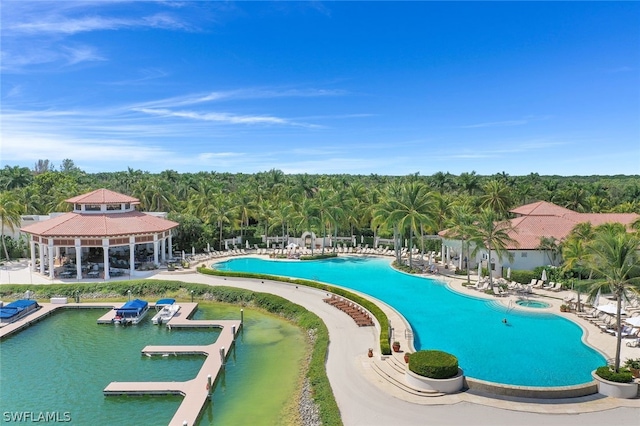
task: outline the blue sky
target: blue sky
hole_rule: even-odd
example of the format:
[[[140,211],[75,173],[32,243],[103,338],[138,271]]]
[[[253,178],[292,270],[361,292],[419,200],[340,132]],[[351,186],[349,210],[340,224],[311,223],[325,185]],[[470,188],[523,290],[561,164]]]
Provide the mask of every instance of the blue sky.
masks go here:
[[[155,172],[171,169],[183,172],[207,171],[252,173],[276,168],[288,173],[336,173],[400,175],[412,173],[459,172],[559,175],[640,174],[640,4],[636,2],[366,2],[48,1],[2,0],[1,90],[2,138],[0,165],[32,166],[39,159],[50,159],[56,166],[67,157],[87,172],[139,169]]]

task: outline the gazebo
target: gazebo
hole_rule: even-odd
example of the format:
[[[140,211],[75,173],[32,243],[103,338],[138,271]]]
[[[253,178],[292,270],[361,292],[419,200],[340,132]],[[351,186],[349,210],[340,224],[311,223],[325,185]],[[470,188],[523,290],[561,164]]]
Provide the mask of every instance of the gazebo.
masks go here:
[[[63,250],[68,261],[74,257],[76,262],[68,262],[61,271],[59,276],[70,278],[75,276],[79,279],[83,278],[83,271],[87,278],[99,278],[102,270],[104,279],[109,279],[111,275],[122,274],[127,270],[130,276],[134,275],[137,263],[148,262],[158,265],[160,260],[165,263],[168,254],[172,255],[172,235],[171,230],[180,224],[164,219],[156,213],[146,213],[135,210],[135,206],[139,204],[139,199],[105,189],[104,188],[65,200],[73,205],[73,212],[56,215],[52,214],[49,219],[22,227],[21,231],[29,235],[32,268],[36,271],[36,249],[39,255],[39,272],[44,275],[47,271],[51,279],[55,278],[55,259],[62,259]]]

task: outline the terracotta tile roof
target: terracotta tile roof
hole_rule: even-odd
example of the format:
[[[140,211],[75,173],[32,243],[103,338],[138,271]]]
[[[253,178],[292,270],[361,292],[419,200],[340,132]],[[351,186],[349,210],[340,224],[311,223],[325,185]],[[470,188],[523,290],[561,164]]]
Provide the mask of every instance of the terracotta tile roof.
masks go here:
[[[178,223],[137,211],[122,213],[92,214],[83,214],[70,212],[50,219],[23,227],[21,231],[32,234],[48,237],[111,237],[138,234],[145,234],[165,231],[177,227]]]
[[[513,229],[508,235],[518,243],[509,245],[507,249],[534,250],[539,246],[541,237],[554,238],[560,241],[564,240],[575,226],[580,223],[590,222],[594,227],[606,223],[620,223],[628,226],[640,217],[640,215],[633,213],[579,213],[548,202],[541,201],[516,208],[510,211],[519,216],[509,220]],[[439,232],[440,236],[445,237],[447,230]]]
[[[105,189],[97,189],[97,190],[65,200],[65,201],[70,203],[91,204],[123,203],[139,204],[139,199]]]
[[[525,205],[524,205],[510,211],[510,212],[518,215],[529,216],[562,216],[565,214],[572,214],[576,213],[573,211],[546,201],[541,201]]]
[[[578,223],[562,217],[546,216],[523,216],[510,220],[513,230],[509,232],[509,236],[518,243],[516,244],[510,244],[507,248],[511,250],[515,249],[528,250],[532,250],[537,249],[540,244],[540,237],[554,238],[560,241],[564,239],[569,233]]]

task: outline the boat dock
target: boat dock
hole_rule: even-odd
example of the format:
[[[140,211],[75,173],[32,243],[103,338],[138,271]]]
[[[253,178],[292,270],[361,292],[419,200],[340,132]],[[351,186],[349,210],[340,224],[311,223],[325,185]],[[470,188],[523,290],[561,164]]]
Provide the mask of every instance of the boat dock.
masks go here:
[[[14,322],[4,325],[0,329],[0,340],[29,326],[52,314],[59,309],[80,308],[84,309],[87,308],[111,309],[111,313],[116,305],[111,303],[68,303],[64,304],[44,303],[39,303],[40,308]]]
[[[146,346],[141,353],[148,356],[187,355],[199,354],[207,356],[200,370],[194,379],[182,382],[112,382],[103,391],[105,395],[184,395],[183,400],[169,424],[177,426],[192,425],[196,423],[214,388],[220,371],[224,368],[224,364],[242,324],[241,320],[193,320],[189,319],[197,307],[197,303],[184,303],[181,310],[167,324],[167,328],[182,327],[208,327],[223,329],[215,343],[208,345],[153,346]]]

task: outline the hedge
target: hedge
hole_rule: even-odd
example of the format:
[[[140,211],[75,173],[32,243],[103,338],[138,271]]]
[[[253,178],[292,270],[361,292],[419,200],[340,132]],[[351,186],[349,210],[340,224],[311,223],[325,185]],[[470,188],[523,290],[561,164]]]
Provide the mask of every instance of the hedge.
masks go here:
[[[279,296],[224,286],[211,286],[204,284],[188,283],[180,281],[148,280],[116,281],[115,282],[42,285],[0,285],[0,296],[4,297],[24,294],[26,290],[34,291],[34,297],[40,299],[55,296],[67,296],[72,297],[76,295],[102,293],[108,296],[112,294],[123,296],[127,295],[130,289],[135,296],[161,296],[168,292],[186,291],[189,296],[192,290],[194,296],[210,296],[212,300],[232,304],[251,305],[279,315],[293,322],[304,330],[315,330],[316,338],[313,347],[307,375],[313,391],[313,398],[318,407],[321,420],[323,425],[342,425],[339,409],[336,402],[326,373],[325,362],[328,353],[329,335],[325,324],[318,316],[301,306]]]
[[[422,350],[414,353],[409,357],[409,369],[413,372],[421,376],[436,379],[447,379],[458,375],[458,360],[455,356],[445,352],[436,350]]]
[[[300,256],[300,260],[308,261],[309,260],[319,260],[332,258],[336,258],[338,257],[337,253],[327,253],[323,254],[319,254],[309,255]]]
[[[235,277],[253,279],[263,279],[288,283],[298,285],[302,285],[315,288],[332,293],[347,298],[365,308],[375,316],[381,326],[379,342],[382,355],[391,355],[391,351],[389,331],[387,326],[389,321],[386,315],[378,306],[366,299],[358,295],[341,288],[325,284],[315,281],[276,276],[264,274],[241,272],[221,271],[204,267],[200,267],[196,270],[200,273],[208,275]]]
[[[633,381],[633,376],[629,369],[621,368],[617,374],[610,366],[603,366],[596,369],[596,374],[603,379],[608,380],[612,382],[623,383],[629,383]]]
[[[533,278],[539,279],[539,276],[535,272],[527,270],[511,270],[511,280],[522,284],[529,284]],[[505,273],[506,274],[506,270]]]

